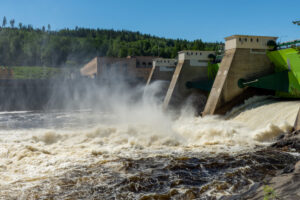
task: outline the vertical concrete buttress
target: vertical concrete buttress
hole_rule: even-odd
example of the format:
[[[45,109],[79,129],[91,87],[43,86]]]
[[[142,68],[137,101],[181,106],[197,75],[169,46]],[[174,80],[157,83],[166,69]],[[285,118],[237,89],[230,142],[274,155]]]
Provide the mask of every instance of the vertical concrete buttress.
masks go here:
[[[223,89],[227,78],[228,72],[230,69],[230,67],[234,58],[236,49],[231,49],[227,51],[226,51],[224,55],[220,66],[216,77],[211,91],[209,95],[208,100],[205,106],[204,112],[203,113],[204,115],[209,114],[214,114],[217,107],[219,103],[223,97],[221,96],[222,94],[222,87]]]
[[[81,75],[86,76],[94,77],[95,76],[99,73],[98,68],[99,59],[100,58],[96,57],[93,59],[85,65],[80,70]]]
[[[152,79],[154,71],[155,71],[156,67],[157,66],[153,65],[149,75],[147,81],[146,85],[149,85]]]
[[[96,61],[97,75],[98,75],[102,72],[100,71],[104,69],[101,69],[100,64],[100,57],[96,57]]]
[[[212,54],[214,55],[216,53],[213,51],[192,51],[186,50],[184,51],[178,52],[178,62],[174,72],[166,95],[164,101],[163,107],[166,109],[170,104],[173,106],[180,107],[189,96],[193,94],[195,95],[193,90],[186,87],[186,83],[189,81],[197,81],[201,80],[203,81],[208,80],[208,69],[209,55]],[[201,98],[202,98],[202,95],[198,94]],[[206,94],[205,100],[207,96]]]
[[[175,88],[177,81],[182,69],[184,62],[185,61],[179,61],[174,72],[173,76],[168,89],[165,97],[163,105],[164,109],[166,109],[167,108],[169,104]]]
[[[296,118],[295,124],[294,125],[294,129],[295,131],[299,131],[300,129],[300,107],[298,113],[298,114]]]

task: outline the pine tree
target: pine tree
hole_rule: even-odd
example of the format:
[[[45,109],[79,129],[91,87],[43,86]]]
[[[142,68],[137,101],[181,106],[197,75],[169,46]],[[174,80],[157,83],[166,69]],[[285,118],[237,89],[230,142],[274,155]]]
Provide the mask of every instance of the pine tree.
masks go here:
[[[2,27],[5,27],[7,23],[7,20],[5,16],[3,18]]]

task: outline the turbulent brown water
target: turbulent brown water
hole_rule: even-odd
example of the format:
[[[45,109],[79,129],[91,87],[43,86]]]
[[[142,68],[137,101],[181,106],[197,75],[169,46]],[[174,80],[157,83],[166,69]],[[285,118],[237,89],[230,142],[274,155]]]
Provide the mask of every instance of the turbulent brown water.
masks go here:
[[[267,176],[271,176],[299,160],[298,154],[279,151],[268,147],[282,132],[290,131],[300,105],[299,101],[283,102],[264,97],[260,98],[256,97],[247,101],[244,105],[234,109],[224,117],[212,116],[201,118],[183,114],[175,120],[161,112],[159,108],[147,107],[140,109],[120,107],[116,113],[93,112],[88,110],[62,112],[54,111],[45,113],[29,111],[19,112],[0,112],[0,199],[195,199],[224,199],[228,198],[239,199],[252,189],[257,187],[258,182]]]

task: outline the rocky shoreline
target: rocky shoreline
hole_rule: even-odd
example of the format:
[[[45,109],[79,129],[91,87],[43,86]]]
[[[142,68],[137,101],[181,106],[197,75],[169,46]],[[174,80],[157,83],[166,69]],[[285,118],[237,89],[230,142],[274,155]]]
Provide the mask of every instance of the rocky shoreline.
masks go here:
[[[291,164],[282,170],[278,171],[274,177],[268,177],[263,180],[259,185],[254,186],[251,191],[247,194],[243,195],[244,199],[259,200],[264,199],[264,197],[268,197],[268,199],[276,199],[293,200],[300,199],[300,131],[294,131],[294,132],[281,135],[278,139],[278,141],[273,144],[270,148],[275,148],[282,151],[289,152],[294,155],[299,157],[299,161],[295,164]],[[234,199],[233,197],[229,199]]]

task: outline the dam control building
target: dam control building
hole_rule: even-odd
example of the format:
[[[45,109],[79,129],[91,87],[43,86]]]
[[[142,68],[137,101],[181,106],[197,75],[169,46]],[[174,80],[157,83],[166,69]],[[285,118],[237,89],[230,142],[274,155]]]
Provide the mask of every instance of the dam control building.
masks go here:
[[[96,57],[80,69],[80,75],[92,78],[103,79],[107,78],[109,76],[119,75],[123,75],[127,78],[133,78],[143,83],[147,81],[152,68],[152,61],[157,57],[147,56],[130,56],[125,58],[103,57]]]

